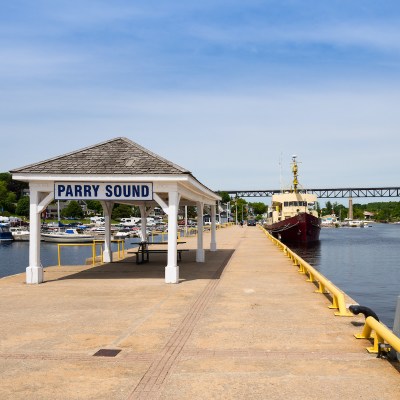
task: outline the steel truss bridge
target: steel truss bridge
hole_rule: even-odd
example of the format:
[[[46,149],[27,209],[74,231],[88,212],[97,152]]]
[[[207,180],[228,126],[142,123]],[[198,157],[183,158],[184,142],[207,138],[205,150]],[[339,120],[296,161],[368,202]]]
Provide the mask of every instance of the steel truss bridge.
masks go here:
[[[315,194],[319,198],[350,198],[373,197],[377,198],[392,197],[400,197],[400,187],[386,187],[382,188],[348,188],[326,189],[298,189],[298,193],[304,193]],[[217,192],[224,192],[234,197],[270,197],[274,194],[282,193],[282,190],[221,190]]]

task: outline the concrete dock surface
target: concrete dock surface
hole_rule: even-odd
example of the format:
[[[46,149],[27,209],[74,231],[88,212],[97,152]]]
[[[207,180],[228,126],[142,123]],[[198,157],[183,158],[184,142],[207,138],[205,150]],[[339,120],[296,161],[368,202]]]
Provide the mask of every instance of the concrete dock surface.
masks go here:
[[[149,264],[135,265],[135,257],[99,266],[69,266],[44,268],[45,283],[38,285],[25,285],[25,274],[0,279],[0,400],[61,400],[199,399],[400,399],[400,367],[365,351],[370,341],[355,339],[353,335],[362,330],[364,317],[335,317],[329,301],[324,295],[314,293],[315,286],[307,282],[287,257],[256,227],[234,227],[217,230],[218,252],[206,251],[206,263],[195,263],[196,238],[190,238],[180,247],[188,249],[179,263],[181,280],[179,284],[164,284],[165,254],[152,254]],[[209,234],[204,234],[205,247],[209,242]]]

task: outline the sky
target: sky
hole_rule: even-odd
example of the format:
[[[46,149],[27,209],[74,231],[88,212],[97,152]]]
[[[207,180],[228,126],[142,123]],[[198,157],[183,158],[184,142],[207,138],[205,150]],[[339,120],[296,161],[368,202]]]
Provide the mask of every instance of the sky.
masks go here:
[[[211,1],[57,0],[0,0],[0,171],[7,171],[118,137],[126,137],[192,172],[197,179],[213,190],[248,190],[279,189],[281,180],[285,186],[290,183],[290,163],[292,154],[298,155],[300,184],[306,188],[331,188],[399,186],[400,154],[400,5],[399,1],[341,0],[281,0]]]

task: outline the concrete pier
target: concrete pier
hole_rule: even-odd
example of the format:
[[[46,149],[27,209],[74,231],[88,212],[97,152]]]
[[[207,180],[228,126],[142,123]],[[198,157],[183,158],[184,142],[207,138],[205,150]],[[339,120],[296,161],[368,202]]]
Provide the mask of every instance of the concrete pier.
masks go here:
[[[234,227],[217,230],[218,251],[206,251],[205,263],[196,263],[196,238],[188,239],[183,248],[190,249],[179,263],[181,282],[177,285],[167,285],[164,278],[166,254],[152,255],[149,264],[135,265],[135,256],[118,262],[94,267],[86,266],[52,267],[44,269],[44,285],[25,285],[25,273],[0,280],[0,400],[94,399],[98,400],[161,399],[331,399],[399,399],[400,375],[397,365],[366,352],[369,341],[355,339],[353,335],[362,329],[363,317],[336,317],[328,307],[330,301],[322,295],[314,293],[315,287],[304,278],[278,248],[273,245],[257,227]]]

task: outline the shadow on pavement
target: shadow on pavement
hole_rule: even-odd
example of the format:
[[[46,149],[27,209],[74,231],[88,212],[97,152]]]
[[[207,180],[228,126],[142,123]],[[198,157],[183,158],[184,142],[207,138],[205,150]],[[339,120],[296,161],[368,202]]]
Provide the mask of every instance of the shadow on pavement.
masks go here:
[[[76,266],[71,267],[71,271],[68,271],[69,266],[57,267],[48,267],[44,269],[44,282],[48,282],[73,279],[164,279],[165,275],[165,268],[167,261],[166,254],[152,254],[150,262],[143,264],[136,264],[136,256],[126,257],[125,259],[92,267],[88,266],[76,273]],[[188,281],[200,279],[219,279],[224,269],[234,253],[235,249],[223,249],[216,252],[205,251],[205,263],[198,263],[195,261],[196,255],[196,250],[191,250],[184,254],[181,261],[178,260],[180,281]]]

